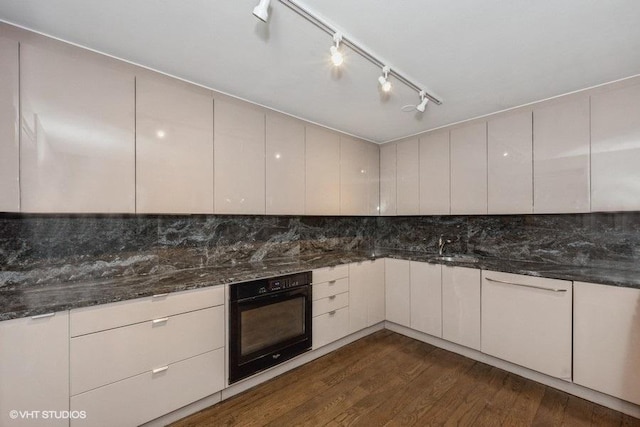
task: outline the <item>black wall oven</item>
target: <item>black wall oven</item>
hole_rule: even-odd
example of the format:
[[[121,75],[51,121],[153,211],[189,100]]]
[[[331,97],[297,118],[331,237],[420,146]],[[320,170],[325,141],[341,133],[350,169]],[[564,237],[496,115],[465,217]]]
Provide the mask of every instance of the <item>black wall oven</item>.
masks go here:
[[[273,278],[230,285],[229,350],[229,384],[233,383],[260,371],[273,366],[311,349],[312,341],[312,318],[311,271]]]

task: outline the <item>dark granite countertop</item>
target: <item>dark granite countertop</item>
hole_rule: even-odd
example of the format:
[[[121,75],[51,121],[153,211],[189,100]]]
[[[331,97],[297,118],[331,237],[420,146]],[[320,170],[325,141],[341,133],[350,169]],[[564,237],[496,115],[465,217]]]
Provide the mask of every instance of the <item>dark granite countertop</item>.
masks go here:
[[[10,284],[0,287],[0,321],[71,309],[127,300],[164,293],[188,290],[286,274],[383,257],[436,263],[534,276],[596,283],[640,289],[640,270],[561,265],[480,257],[474,262],[461,260],[445,261],[435,259],[435,254],[390,250],[379,250],[374,253],[368,252],[331,252],[316,256],[274,259],[256,263],[240,263],[233,265],[185,269],[164,273],[126,276],[106,279],[98,279],[61,283],[28,283]]]

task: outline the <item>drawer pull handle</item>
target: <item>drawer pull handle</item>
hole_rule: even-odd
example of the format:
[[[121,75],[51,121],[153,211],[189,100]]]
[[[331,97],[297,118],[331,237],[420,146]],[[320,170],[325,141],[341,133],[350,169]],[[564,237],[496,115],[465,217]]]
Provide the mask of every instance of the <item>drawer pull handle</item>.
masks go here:
[[[511,285],[520,287],[524,287],[534,289],[543,290],[553,292],[567,292],[567,290],[566,289],[556,288],[550,288],[539,286],[522,284],[505,281],[494,279],[488,278],[487,276],[486,280],[490,282]]]
[[[163,293],[159,294],[156,294],[151,297],[155,299],[157,298],[161,298],[165,297],[169,295],[169,293]]]
[[[336,295],[333,295],[328,297],[330,301],[331,300],[334,300],[336,297]]]
[[[336,310],[331,310],[333,311],[328,312],[329,316],[334,316],[336,314]]]
[[[166,323],[169,319],[169,317],[164,317],[166,318],[160,318],[152,320],[152,324],[154,325]]]
[[[330,285],[332,285],[336,283],[336,280],[332,280],[327,283]]]
[[[55,314],[53,311],[52,313],[48,313],[39,315],[32,316],[31,319],[34,320],[51,317],[55,316]]]
[[[152,370],[152,374],[157,374],[164,371],[168,370],[169,366],[167,366],[169,365],[158,368]]]

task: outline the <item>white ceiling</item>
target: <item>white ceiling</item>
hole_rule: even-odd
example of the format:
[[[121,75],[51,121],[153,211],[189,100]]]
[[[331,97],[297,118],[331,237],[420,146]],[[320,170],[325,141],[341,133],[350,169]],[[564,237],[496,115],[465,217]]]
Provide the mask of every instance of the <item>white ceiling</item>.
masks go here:
[[[430,103],[425,114],[400,112],[401,106],[418,102],[417,94],[396,82],[391,97],[383,98],[376,83],[381,71],[352,52],[339,73],[328,65],[328,51],[332,39],[275,0],[271,4],[269,23],[263,24],[250,14],[257,0],[0,0],[0,19],[137,63],[312,121],[377,142],[386,141],[640,73],[640,0],[299,0],[301,4],[321,16],[396,69],[443,98],[441,107]]]

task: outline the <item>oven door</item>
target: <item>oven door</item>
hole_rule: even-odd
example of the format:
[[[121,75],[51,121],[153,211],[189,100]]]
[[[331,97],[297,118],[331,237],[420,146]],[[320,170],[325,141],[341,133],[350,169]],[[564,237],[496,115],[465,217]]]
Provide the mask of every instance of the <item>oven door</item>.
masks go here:
[[[311,292],[310,285],[293,289],[230,302],[229,383],[234,382],[300,354],[310,349],[312,341]]]

